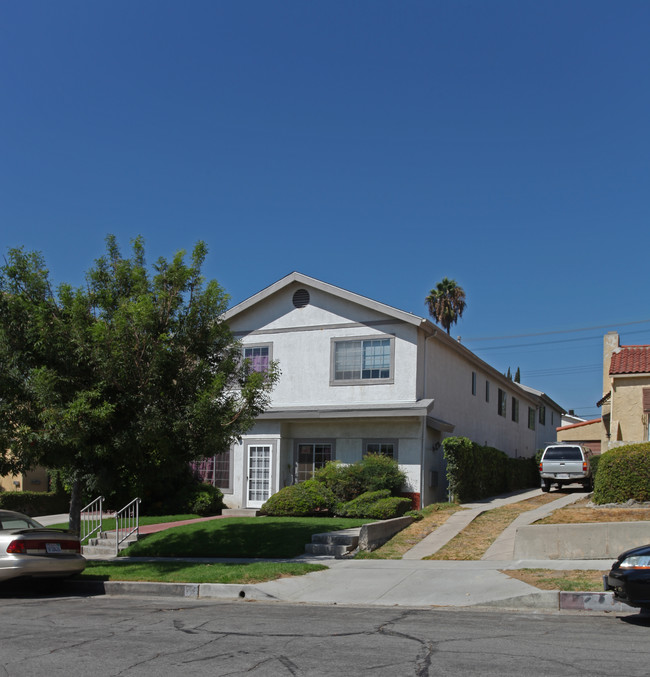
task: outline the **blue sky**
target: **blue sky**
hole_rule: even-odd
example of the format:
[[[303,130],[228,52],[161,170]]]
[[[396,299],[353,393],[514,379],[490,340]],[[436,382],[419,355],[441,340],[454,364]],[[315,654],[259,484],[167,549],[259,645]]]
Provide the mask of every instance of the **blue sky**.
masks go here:
[[[650,343],[649,277],[650,97],[650,3],[644,1],[558,0],[337,1],[203,0],[76,1],[26,0],[0,6],[0,243],[3,254],[14,245],[43,251],[54,279],[81,285],[85,271],[103,251],[105,235],[115,233],[125,251],[136,234],[144,235],[150,262],[205,239],[210,250],[206,270],[238,302],[295,270],[425,317],[424,297],[444,275],[455,279],[467,292],[467,310],[452,333],[499,370],[522,368],[522,382],[546,392],[564,407],[593,418],[602,390],[602,334],[617,328],[625,344]]]

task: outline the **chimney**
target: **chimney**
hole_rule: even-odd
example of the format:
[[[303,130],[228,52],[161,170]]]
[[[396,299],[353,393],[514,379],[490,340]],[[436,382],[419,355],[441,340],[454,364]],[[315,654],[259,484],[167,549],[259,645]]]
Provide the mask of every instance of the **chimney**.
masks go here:
[[[603,366],[603,396],[607,394],[611,389],[611,380],[609,375],[612,355],[620,346],[620,338],[618,332],[612,331],[605,334],[604,339]]]

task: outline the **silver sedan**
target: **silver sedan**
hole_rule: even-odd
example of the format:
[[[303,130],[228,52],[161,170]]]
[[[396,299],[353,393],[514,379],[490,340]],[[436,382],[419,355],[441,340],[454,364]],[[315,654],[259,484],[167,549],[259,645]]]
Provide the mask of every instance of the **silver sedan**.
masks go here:
[[[18,577],[34,577],[43,578],[72,576],[84,570],[86,561],[81,554],[81,548],[79,538],[71,532],[45,527],[34,520],[18,512],[0,510],[0,581]]]

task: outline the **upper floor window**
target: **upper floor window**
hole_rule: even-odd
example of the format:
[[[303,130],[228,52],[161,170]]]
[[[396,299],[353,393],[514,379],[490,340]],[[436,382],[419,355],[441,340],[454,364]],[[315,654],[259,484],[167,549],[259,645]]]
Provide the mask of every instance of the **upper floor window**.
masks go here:
[[[507,396],[505,391],[499,388],[498,391],[498,415],[505,417],[506,416],[507,400]]]
[[[250,346],[244,346],[243,353],[244,358],[250,361],[251,369],[256,372],[264,372],[268,370],[271,356],[271,347],[268,343],[264,345]]]
[[[390,382],[393,375],[393,338],[380,338],[379,339],[347,340],[333,340],[333,381],[338,383],[359,381],[364,382]]]
[[[472,371],[472,381],[471,379],[472,395],[474,395],[475,397],[477,390],[477,376],[476,372]]]
[[[489,381],[486,380],[485,393],[485,398],[486,402],[489,402],[490,398],[490,385]]]
[[[545,425],[545,406],[541,405],[539,409],[539,422],[541,425]]]
[[[511,416],[513,422],[519,422],[519,402],[517,398],[513,397],[511,399]]]
[[[532,430],[535,430],[535,409],[530,407],[528,409],[528,428]]]

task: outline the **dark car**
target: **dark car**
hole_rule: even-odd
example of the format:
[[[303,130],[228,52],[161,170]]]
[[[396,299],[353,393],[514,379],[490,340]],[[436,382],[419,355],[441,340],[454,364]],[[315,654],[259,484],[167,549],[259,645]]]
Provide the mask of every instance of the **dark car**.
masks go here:
[[[650,545],[644,545],[626,551],[619,556],[608,575],[604,576],[604,584],[605,590],[613,590],[615,599],[630,606],[650,609]]]

